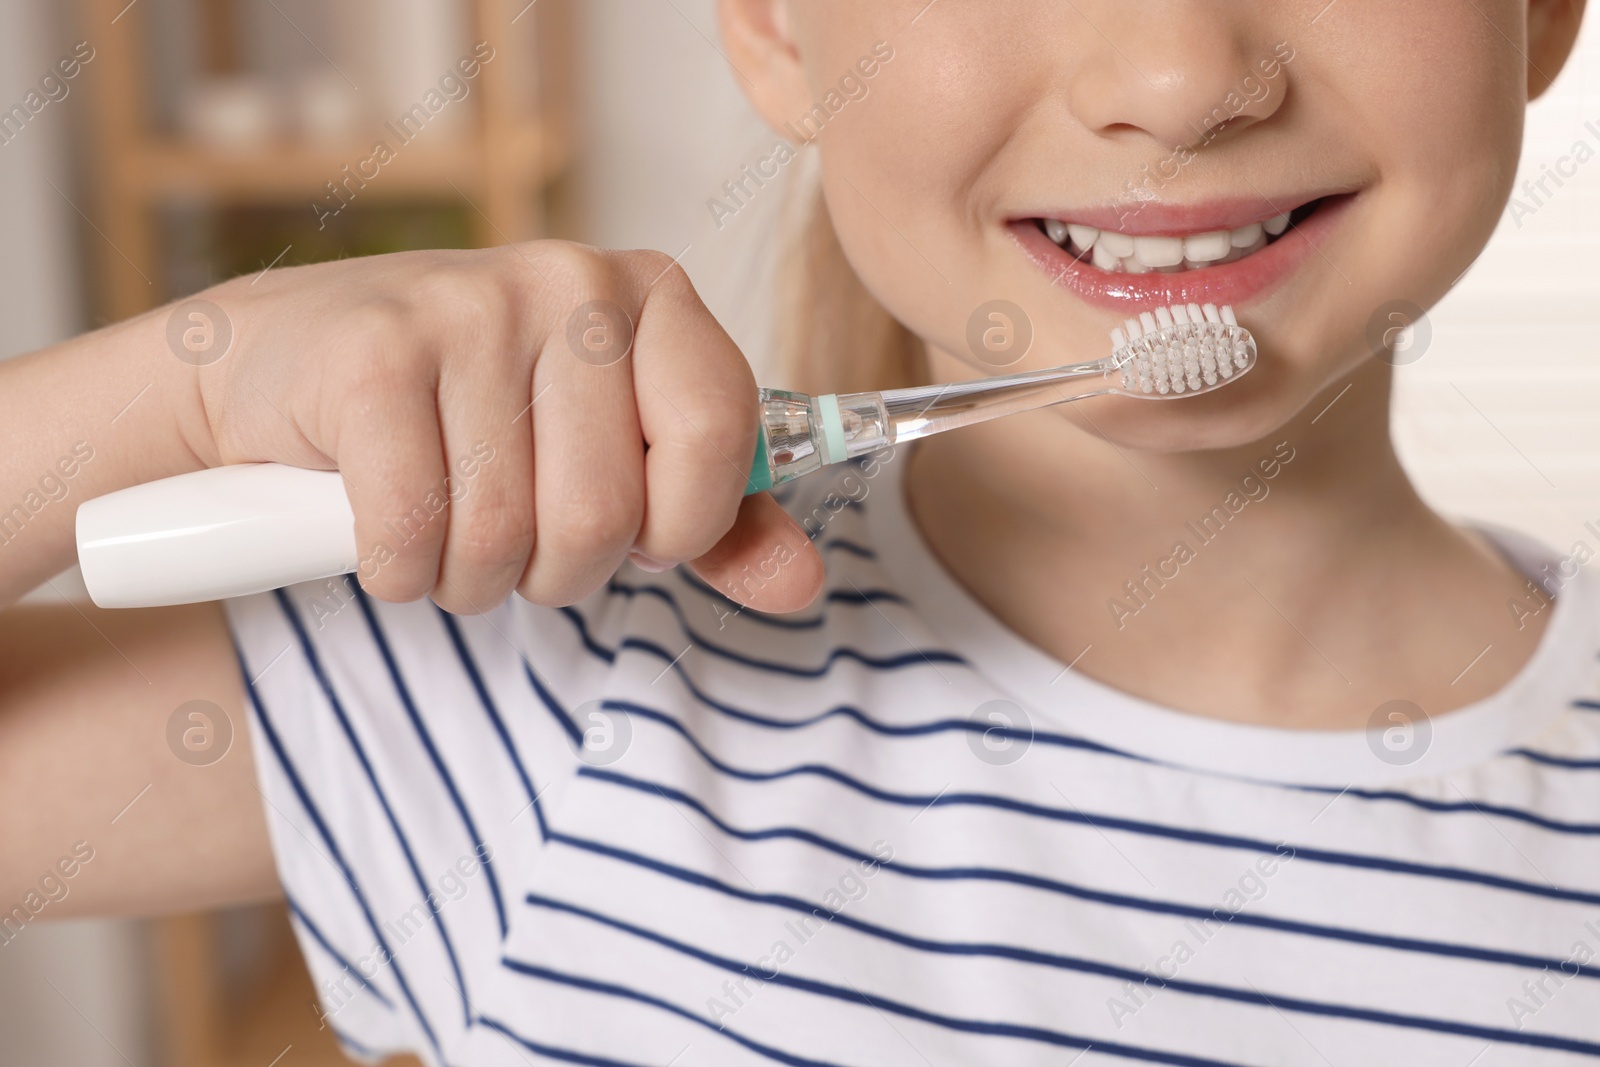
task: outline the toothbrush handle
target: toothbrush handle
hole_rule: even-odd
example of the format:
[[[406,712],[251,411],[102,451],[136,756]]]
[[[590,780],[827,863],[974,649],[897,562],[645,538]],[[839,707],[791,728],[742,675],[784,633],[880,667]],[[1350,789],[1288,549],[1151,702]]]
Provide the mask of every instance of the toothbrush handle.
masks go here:
[[[339,474],[264,463],[211,468],[125,489],[85,502],[78,510],[76,527],[79,563],[92,601],[104,608],[148,607],[201,602],[249,594],[355,570],[358,563],[353,514]]]

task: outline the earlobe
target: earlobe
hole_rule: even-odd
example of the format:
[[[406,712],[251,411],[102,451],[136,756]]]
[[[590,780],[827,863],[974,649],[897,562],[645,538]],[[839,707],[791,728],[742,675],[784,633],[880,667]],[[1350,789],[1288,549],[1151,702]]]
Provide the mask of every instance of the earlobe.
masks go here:
[[[725,49],[741,86],[755,108],[773,129],[781,129],[786,121],[809,106],[809,96],[799,52],[793,33],[788,0],[719,0],[718,15]]]
[[[1586,0],[1527,0],[1528,35],[1528,99],[1536,99],[1548,89],[1570,56],[1581,26]]]

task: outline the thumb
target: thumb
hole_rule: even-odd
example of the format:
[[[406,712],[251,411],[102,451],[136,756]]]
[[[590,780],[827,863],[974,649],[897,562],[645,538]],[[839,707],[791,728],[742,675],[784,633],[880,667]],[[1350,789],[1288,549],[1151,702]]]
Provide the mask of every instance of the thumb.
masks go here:
[[[805,532],[768,493],[759,493],[743,499],[734,525],[709,552],[689,564],[703,580],[734,601],[763,613],[786,613],[802,609],[814,600],[823,586],[824,566],[819,553]]]

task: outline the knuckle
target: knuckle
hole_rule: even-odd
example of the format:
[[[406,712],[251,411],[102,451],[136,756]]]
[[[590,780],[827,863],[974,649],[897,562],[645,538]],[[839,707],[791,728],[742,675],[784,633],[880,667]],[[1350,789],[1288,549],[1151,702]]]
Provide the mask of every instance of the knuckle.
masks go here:
[[[507,308],[515,310],[519,318],[524,316],[526,309],[537,307],[548,296],[549,282],[543,264],[544,253],[535,245],[532,251],[509,247],[497,251],[498,255],[491,263],[500,296]]]
[[[345,343],[353,354],[359,357],[384,357],[389,355],[410,335],[412,327],[412,315],[402,302],[391,298],[378,298],[367,301],[351,310],[347,318]]]
[[[458,527],[452,531],[448,548],[456,562],[472,570],[497,570],[523,564],[531,549],[534,535],[531,517],[525,509],[516,507],[506,502],[484,502],[460,517]]]
[[[373,388],[394,383],[397,372],[405,363],[415,344],[413,316],[400,301],[379,298],[369,301],[351,309],[346,315],[336,344],[340,357],[332,366],[348,388],[364,393]]]
[[[629,262],[642,276],[647,281],[651,281],[657,288],[694,290],[686,271],[672,256],[657,250],[646,249],[629,252],[624,254]]]
[[[420,551],[402,552],[380,557],[369,557],[357,572],[361,587],[374,597],[388,602],[403,603],[415,601],[427,595],[435,583],[434,569],[429,559]]]
[[[547,531],[541,527],[541,538],[545,546],[560,557],[573,560],[613,553],[631,544],[637,535],[643,520],[643,500],[616,494],[600,494],[573,501],[571,506],[562,508],[560,519],[552,523]]]
[[[411,299],[414,304],[455,327],[465,324],[479,324],[484,321],[486,312],[492,316],[499,311],[499,294],[495,286],[485,284],[484,280],[470,269],[446,269],[422,273],[414,282]]]
[[[546,253],[546,261],[551,262],[551,273],[566,292],[569,302],[579,303],[598,297],[613,297],[617,288],[613,268],[601,254],[585,246],[562,243]]]

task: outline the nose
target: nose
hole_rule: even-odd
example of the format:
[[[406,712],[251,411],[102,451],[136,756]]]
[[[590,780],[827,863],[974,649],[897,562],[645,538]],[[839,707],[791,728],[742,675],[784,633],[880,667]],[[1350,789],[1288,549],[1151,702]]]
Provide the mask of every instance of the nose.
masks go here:
[[[1287,97],[1287,66],[1294,53],[1287,43],[1262,45],[1244,16],[1216,0],[1184,0],[1138,5],[1122,0],[1076,3],[1083,39],[1090,49],[1088,61],[1080,63],[1070,91],[1073,113],[1094,133],[1111,136],[1144,134],[1168,148],[1199,148],[1274,116]]]

